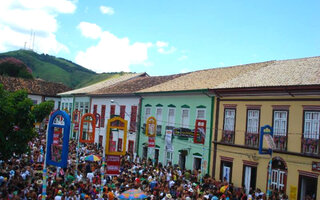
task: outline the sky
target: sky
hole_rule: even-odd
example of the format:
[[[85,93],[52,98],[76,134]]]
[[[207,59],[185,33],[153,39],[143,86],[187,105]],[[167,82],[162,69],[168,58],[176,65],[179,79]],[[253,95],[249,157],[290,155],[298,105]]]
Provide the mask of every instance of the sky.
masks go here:
[[[96,72],[146,72],[150,75],[166,75],[206,69],[274,60],[278,60],[320,56],[320,0],[197,0],[52,0],[1,0],[0,5],[0,52],[4,52],[26,48],[30,48],[37,52],[64,58],[72,61]]]

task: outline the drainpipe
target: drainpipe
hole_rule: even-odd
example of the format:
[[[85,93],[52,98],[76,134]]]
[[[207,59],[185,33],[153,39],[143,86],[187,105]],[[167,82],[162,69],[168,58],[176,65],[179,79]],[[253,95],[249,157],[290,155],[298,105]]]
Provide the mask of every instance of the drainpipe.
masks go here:
[[[141,119],[142,107],[142,103],[143,99],[140,95],[139,106],[138,121],[138,125],[137,129],[138,127],[136,138],[136,154],[139,155],[139,142],[140,138],[141,124]]]
[[[220,99],[220,97],[217,97],[216,100],[216,105],[215,122],[214,143],[213,161],[212,176],[215,177],[216,166],[217,154],[217,142],[216,144],[218,137],[218,129],[219,115]]]
[[[211,149],[212,145],[211,141],[212,142],[213,126],[213,121],[214,105],[214,96],[211,96],[211,108],[210,123],[210,133],[209,146],[209,150],[208,165],[206,166],[210,166],[211,162]],[[207,172],[209,175],[209,168],[211,167],[207,167]]]

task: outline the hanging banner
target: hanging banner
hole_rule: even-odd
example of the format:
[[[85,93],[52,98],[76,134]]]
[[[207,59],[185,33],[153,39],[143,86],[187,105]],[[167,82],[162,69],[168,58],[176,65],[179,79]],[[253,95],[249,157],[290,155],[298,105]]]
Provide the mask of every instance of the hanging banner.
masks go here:
[[[151,148],[153,147],[154,149],[155,145],[155,137],[148,137],[148,147],[152,147]]]
[[[114,117],[110,119],[109,119],[107,124],[106,143],[106,148],[105,146],[106,151],[106,155],[124,155],[126,154],[127,134],[127,121],[120,117]],[[121,134],[121,138],[123,139],[122,148],[118,148],[122,150],[120,151],[115,151],[118,150],[110,147],[113,144],[109,141],[113,141],[112,137],[119,138],[120,132]],[[118,137],[116,137],[112,134],[116,134],[116,132],[118,133]]]
[[[46,164],[49,165],[57,166],[62,168],[66,168],[67,167],[68,159],[69,139],[70,125],[70,116],[64,111],[59,110],[54,112],[53,112],[50,118],[48,126],[47,142],[46,157]]]
[[[120,173],[120,156],[118,155],[107,155],[106,158],[106,164],[107,162],[106,169],[106,174],[109,175],[113,176],[114,175],[119,175]]]
[[[194,143],[200,144],[204,144],[206,135],[206,120],[196,120],[194,136]]]
[[[155,117],[151,117],[153,116],[149,117],[147,120],[146,127],[146,136],[150,137],[154,137],[156,133],[157,122],[156,121]]]
[[[171,151],[173,150],[172,145],[172,130],[166,130],[165,140],[166,148],[167,151]]]
[[[95,119],[95,115],[90,113],[87,113],[83,115],[81,119],[80,136],[80,142],[83,143],[94,143],[95,135],[95,127],[96,123]]]

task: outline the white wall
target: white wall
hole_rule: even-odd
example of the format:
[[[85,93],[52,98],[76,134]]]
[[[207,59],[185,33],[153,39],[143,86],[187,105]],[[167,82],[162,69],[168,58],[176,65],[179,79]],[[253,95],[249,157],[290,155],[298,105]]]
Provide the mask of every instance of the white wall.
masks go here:
[[[54,110],[58,109],[59,103],[61,100],[61,98],[57,97],[45,97],[45,101],[49,101],[50,100],[54,101]]]
[[[115,115],[120,115],[120,105],[125,105],[126,107],[125,120],[129,121],[128,122],[128,129],[130,128],[131,108],[131,106],[137,106],[137,117],[136,121],[138,122],[139,115],[139,98],[137,97],[117,98],[103,97],[94,97],[92,98],[91,107],[91,112],[93,112],[93,109],[94,105],[97,105],[97,114],[98,112],[101,116],[101,107],[102,105],[106,105],[105,119],[105,126],[100,128],[101,129],[97,128],[96,131],[95,138],[95,142],[99,143],[99,134],[103,136],[103,146],[105,146],[106,140],[105,142],[106,128],[107,122],[110,116],[110,107],[111,105],[115,105],[116,107],[115,111]],[[133,139],[134,143],[134,152],[136,151],[135,147],[136,141],[136,133],[134,133],[130,134],[128,130],[127,145],[126,149],[128,149],[128,141]],[[123,138],[123,133],[122,135],[120,132],[119,137]],[[113,102],[115,103],[111,103],[111,100],[115,101]],[[137,129],[138,127],[138,123],[137,124]]]
[[[40,95],[36,95],[28,94],[28,98],[29,98],[33,101],[37,103],[35,104],[40,104],[42,101],[42,96]]]

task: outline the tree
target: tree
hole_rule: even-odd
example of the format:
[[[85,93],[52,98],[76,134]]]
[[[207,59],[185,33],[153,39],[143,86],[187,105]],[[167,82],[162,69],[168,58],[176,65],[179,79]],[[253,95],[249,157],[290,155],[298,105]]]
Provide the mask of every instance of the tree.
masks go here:
[[[38,122],[42,122],[44,118],[48,116],[53,109],[54,107],[54,102],[52,101],[45,101],[47,102],[43,102],[34,106],[32,110],[32,111],[35,116],[35,121]]]
[[[3,85],[0,84],[0,147],[0,159],[6,161],[14,155],[18,156],[28,151],[28,142],[32,140],[36,135],[34,127],[34,122],[44,116],[49,115],[50,111],[48,113],[48,103],[42,103],[34,107],[36,109],[32,110],[33,104],[31,100],[27,97],[27,92],[22,90],[14,92],[9,92],[3,89]],[[32,112],[35,110],[37,112]]]
[[[0,62],[0,75],[5,75],[13,77],[18,77],[28,79],[33,79],[32,71],[26,64],[19,60],[15,58],[11,57],[6,57],[8,58],[1,59]]]

